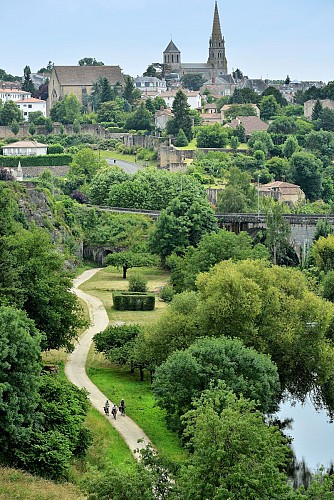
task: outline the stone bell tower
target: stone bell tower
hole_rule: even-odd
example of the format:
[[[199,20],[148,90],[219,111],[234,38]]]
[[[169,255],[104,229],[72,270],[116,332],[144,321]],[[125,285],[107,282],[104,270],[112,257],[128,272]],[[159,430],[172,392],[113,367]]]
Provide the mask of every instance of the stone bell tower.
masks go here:
[[[217,1],[215,1],[214,17],[213,22],[212,34],[209,41],[209,52],[208,65],[210,65],[212,69],[213,76],[218,76],[221,74],[226,75],[228,74],[227,61],[225,53],[225,41],[222,35],[218,10]]]

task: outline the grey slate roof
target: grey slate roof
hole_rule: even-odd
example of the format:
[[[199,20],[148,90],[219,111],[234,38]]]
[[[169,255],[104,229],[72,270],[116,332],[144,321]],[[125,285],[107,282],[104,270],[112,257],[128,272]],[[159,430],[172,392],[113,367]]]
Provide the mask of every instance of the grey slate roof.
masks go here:
[[[97,81],[101,77],[106,77],[110,84],[114,85],[118,82],[123,83],[123,77],[119,66],[54,66],[55,71],[60,85],[65,86],[88,86]]]
[[[172,40],[171,40],[164,52],[166,53],[167,52],[180,52],[178,48],[176,46]]]

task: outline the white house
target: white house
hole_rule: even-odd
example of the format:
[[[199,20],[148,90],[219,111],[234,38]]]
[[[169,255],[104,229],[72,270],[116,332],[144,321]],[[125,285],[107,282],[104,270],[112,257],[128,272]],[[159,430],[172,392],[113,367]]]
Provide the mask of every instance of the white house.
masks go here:
[[[152,91],[159,93],[167,91],[166,81],[160,79],[156,77],[152,77],[144,76],[142,77],[138,77],[134,79],[134,83],[138,90],[145,94],[146,93]]]
[[[40,99],[32,98],[26,98],[28,99],[19,100],[15,101],[17,105],[22,112],[25,120],[28,121],[29,115],[32,112],[40,111],[45,118],[46,116],[46,101]]]
[[[47,145],[39,143],[35,141],[20,141],[3,146],[2,147],[4,156],[30,156],[47,155]]]
[[[26,99],[31,98],[31,93],[21,90],[16,89],[0,88],[0,98],[2,101],[4,103],[11,100],[12,101],[20,101]]]
[[[202,106],[202,102],[201,95],[199,92],[195,91],[182,91],[186,96],[187,97],[187,101],[191,109],[195,109],[199,110]],[[167,108],[172,108],[175,96],[177,92],[176,90],[170,90],[172,91],[162,92],[162,93],[158,95],[163,98],[166,104]]]

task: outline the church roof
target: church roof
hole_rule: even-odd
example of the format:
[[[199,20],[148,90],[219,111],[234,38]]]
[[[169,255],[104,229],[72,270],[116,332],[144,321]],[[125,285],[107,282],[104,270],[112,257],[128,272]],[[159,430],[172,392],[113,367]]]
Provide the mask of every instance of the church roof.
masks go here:
[[[172,40],[171,40],[168,45],[164,52],[164,53],[171,52],[180,52],[178,48],[176,46]]]
[[[114,85],[118,82],[123,83],[123,77],[119,66],[54,66],[53,70],[55,71],[60,85],[65,86],[90,86],[101,77],[106,77],[111,85]]]

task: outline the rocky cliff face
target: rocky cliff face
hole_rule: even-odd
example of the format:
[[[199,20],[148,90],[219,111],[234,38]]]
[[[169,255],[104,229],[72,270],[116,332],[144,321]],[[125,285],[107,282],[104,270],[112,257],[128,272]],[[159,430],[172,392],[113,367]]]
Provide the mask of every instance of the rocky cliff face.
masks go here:
[[[27,188],[22,191],[19,197],[18,204],[19,208],[22,213],[24,220],[28,223],[34,223],[39,227],[46,228],[49,232],[56,247],[61,251],[79,258],[83,258],[83,244],[81,236],[70,227],[61,215],[56,215],[53,203],[48,195],[46,191],[35,188]]]

